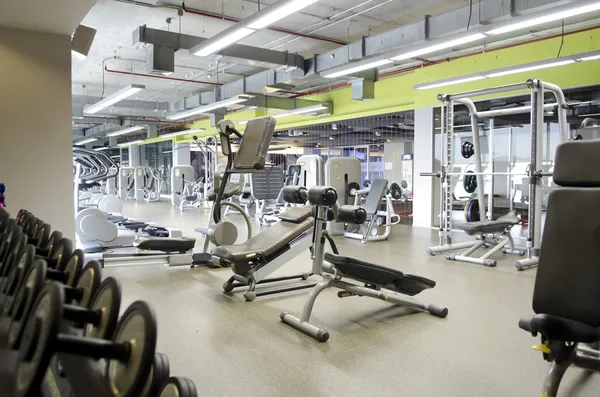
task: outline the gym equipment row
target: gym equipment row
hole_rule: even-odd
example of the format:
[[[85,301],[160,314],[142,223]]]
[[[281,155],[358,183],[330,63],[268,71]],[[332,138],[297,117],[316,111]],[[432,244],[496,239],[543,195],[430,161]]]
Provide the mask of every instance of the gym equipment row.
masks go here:
[[[446,253],[446,259],[494,267],[498,262],[490,257],[499,252],[528,256],[515,262],[515,269],[522,270],[537,266],[541,243],[542,191],[542,178],[551,175],[541,170],[543,159],[543,139],[545,128],[543,115],[545,91],[553,94],[557,102],[561,141],[567,140],[569,135],[564,94],[559,87],[539,80],[529,80],[525,83],[493,88],[494,92],[528,88],[531,94],[531,148],[530,165],[526,174],[529,186],[528,226],[527,245],[526,249],[516,248],[511,234],[511,228],[521,222],[513,210],[496,220],[492,220],[493,194],[488,195],[488,206],[486,210],[483,176],[490,175],[492,187],[494,175],[517,175],[513,173],[483,172],[479,127],[479,121],[497,116],[497,111],[478,112],[473,101],[468,97],[486,95],[490,90],[481,90],[453,95],[441,95],[437,98],[441,101],[441,153],[444,153],[440,171],[421,173],[421,176],[431,176],[439,178],[441,195],[440,206],[440,242],[438,246],[427,248],[427,254],[432,255]],[[453,148],[454,136],[454,112],[457,105],[466,106],[470,114],[473,138],[471,143],[460,147],[463,157],[474,159],[475,172],[457,173],[449,171],[454,169],[454,152]],[[465,176],[465,188],[477,192],[477,204],[470,202],[465,209],[467,223],[458,227],[469,235],[477,237],[473,241],[457,243],[452,242],[452,222],[453,200],[452,193],[453,177]],[[471,256],[482,247],[489,250],[479,257]],[[501,114],[520,113],[519,109],[503,109]],[[465,249],[464,253],[456,254],[450,252]]]
[[[151,307],[144,301],[133,302],[119,318],[121,306],[121,286],[115,278],[109,277],[102,279],[102,269],[97,261],[86,262],[82,250],[73,251],[72,242],[57,231],[50,232],[51,226],[22,209],[13,220],[5,210],[0,210],[0,361],[3,365],[0,369],[0,396],[21,396],[56,395],[56,391],[65,396],[130,396],[172,396],[193,397],[197,395],[194,383],[189,379],[171,376],[167,355],[156,352],[157,330],[156,317]]]

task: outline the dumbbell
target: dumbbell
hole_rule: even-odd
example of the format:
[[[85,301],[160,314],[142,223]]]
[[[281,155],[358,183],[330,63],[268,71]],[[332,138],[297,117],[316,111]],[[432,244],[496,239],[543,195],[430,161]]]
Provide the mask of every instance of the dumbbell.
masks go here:
[[[13,219],[8,219],[6,230],[1,238],[2,240],[0,243],[0,263],[4,263],[7,258],[8,254],[12,251],[16,242],[23,234],[21,226],[17,225],[16,221]]]
[[[360,190],[360,184],[356,182],[351,182],[347,184],[345,191],[347,196],[352,198],[356,196],[356,192]]]
[[[24,321],[28,317],[37,296],[44,286],[50,274],[44,260],[35,260],[15,298],[12,306],[9,310],[7,315],[10,316],[10,322],[8,334],[8,347],[18,346],[23,331]],[[101,283],[101,267],[99,263],[95,261],[90,261],[86,265],[74,285],[67,284],[63,286],[63,290],[65,298],[65,303],[77,305],[84,308],[89,307],[92,299],[95,295]]]
[[[42,256],[46,256],[46,257],[50,256],[58,243],[63,237],[62,233],[58,231],[53,231],[47,240],[45,244],[41,244],[36,247],[36,254]]]
[[[11,271],[3,286],[0,287],[0,291],[4,296],[4,303],[0,307],[0,314],[9,315],[12,306],[13,300],[22,284],[26,274],[34,259],[33,254],[35,250],[32,245],[28,245]],[[70,255],[67,263],[63,269],[59,270],[53,269],[47,266],[46,275],[47,279],[66,284],[68,286],[74,286],[80,276],[83,265],[84,257],[83,251],[77,250]],[[0,302],[3,296],[0,295]],[[44,262],[48,265],[48,261]]]
[[[101,339],[78,336],[69,333],[61,332],[61,323],[65,315],[64,302],[65,297],[62,289],[57,283],[48,283],[39,295],[26,324],[18,355],[17,372],[19,379],[15,386],[17,396],[27,396],[39,389],[53,355],[58,352],[74,355],[106,360],[106,379],[113,393],[118,396],[129,397],[139,396],[145,385],[154,357],[157,334],[156,320],[152,310],[144,301],[137,301],[130,305],[121,318],[111,341]]]
[[[168,357],[161,353],[155,352],[153,361],[146,384],[140,396],[141,397],[158,397],[163,386],[169,380],[170,374],[170,367]]]
[[[189,379],[182,377],[171,377],[168,381],[163,387],[160,393],[159,397],[197,397],[197,390],[195,386],[194,382]]]

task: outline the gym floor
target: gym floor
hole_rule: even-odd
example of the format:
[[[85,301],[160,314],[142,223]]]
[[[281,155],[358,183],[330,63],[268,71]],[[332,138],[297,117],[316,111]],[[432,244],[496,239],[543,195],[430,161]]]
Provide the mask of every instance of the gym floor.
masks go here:
[[[416,313],[369,298],[337,298],[335,290],[324,291],[317,300],[311,321],[331,332],[329,342],[322,344],[279,322],[279,313],[286,310],[300,315],[308,291],[301,291],[292,295],[259,298],[253,303],[244,302],[241,295],[231,297],[223,294],[221,285],[231,274],[230,269],[170,268],[159,266],[130,266],[107,268],[104,274],[117,277],[124,288],[123,307],[138,299],[148,300],[155,309],[159,326],[158,350],[169,355],[172,372],[188,376],[196,382],[200,394],[206,396],[445,396],[538,396],[548,366],[539,353],[530,348],[540,341],[518,328],[518,318],[532,313],[531,300],[536,270],[518,272],[513,268],[514,256],[505,256],[494,269],[447,261],[442,256],[428,257],[424,250],[437,242],[437,231],[401,225],[394,227],[390,241],[362,245],[359,241],[337,238],[341,253],[433,279],[438,286],[415,297],[448,307],[450,313],[445,320],[422,313]],[[202,240],[193,229],[206,225],[208,211],[182,213],[171,208],[170,202],[148,203],[125,202],[124,216],[153,220],[157,224],[180,228],[186,236],[198,237],[196,248],[201,250]],[[561,386],[561,396],[597,397],[600,387],[600,379],[571,366]],[[310,256],[307,252],[276,274],[303,273],[311,268]]]

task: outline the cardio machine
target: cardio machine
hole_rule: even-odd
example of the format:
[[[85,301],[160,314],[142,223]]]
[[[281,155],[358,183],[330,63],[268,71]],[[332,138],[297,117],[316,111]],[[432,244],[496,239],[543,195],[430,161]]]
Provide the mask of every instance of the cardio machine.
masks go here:
[[[279,316],[283,322],[321,342],[329,340],[329,332],[314,325],[309,322],[314,304],[320,293],[331,287],[340,289],[338,297],[366,296],[417,309],[442,318],[447,316],[449,309],[432,304],[421,302],[411,298],[427,289],[435,287],[435,281],[422,277],[406,274],[401,271],[354,258],[339,255],[336,245],[326,228],[326,221],[335,220],[346,223],[360,224],[366,220],[367,214],[363,208],[355,206],[340,206],[337,201],[338,197],[337,192],[332,187],[317,186],[310,189],[298,188],[295,194],[307,198],[316,209],[314,236],[315,244],[313,248],[313,266],[312,273],[321,275],[323,279],[312,290],[304,307],[301,318],[283,311]],[[329,241],[333,251],[325,253],[325,240]]]
[[[229,293],[239,287],[247,287],[243,297],[248,301],[252,301],[258,296],[270,295],[275,293],[293,291],[311,287],[315,284],[304,284],[297,286],[288,286],[278,289],[256,290],[257,285],[295,279],[306,279],[311,275],[306,273],[298,275],[271,278],[267,277],[313,245],[313,227],[314,223],[310,207],[294,207],[280,214],[281,222],[275,224],[271,227],[240,244],[222,244],[212,249],[207,255],[209,260],[216,265],[224,267],[230,266],[234,274],[223,286],[225,292]],[[275,119],[271,117],[249,121],[243,135],[236,130],[231,122],[227,120],[221,121],[218,126],[223,153],[227,156],[227,168],[213,206],[212,218],[213,238],[222,239],[226,236],[236,235],[235,226],[221,219],[220,207],[227,195],[225,185],[230,175],[234,173],[251,173],[264,168],[268,149],[275,126]],[[234,161],[230,140],[231,135],[243,138]],[[303,203],[307,201],[297,197],[287,189],[284,193],[285,201]]]

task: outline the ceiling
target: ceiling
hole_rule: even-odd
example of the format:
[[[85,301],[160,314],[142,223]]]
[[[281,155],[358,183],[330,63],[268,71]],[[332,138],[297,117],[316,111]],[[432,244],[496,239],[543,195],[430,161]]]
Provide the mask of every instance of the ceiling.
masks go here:
[[[175,55],[175,72],[167,78],[140,76],[147,73],[146,57],[149,46],[145,45],[134,48],[132,34],[137,27],[144,25],[149,28],[209,38],[233,25],[232,19],[242,19],[277,0],[188,0],[184,3],[174,0],[98,0],[81,23],[98,30],[89,55],[84,61],[72,58],[73,73],[72,92],[80,99],[105,97],[131,83],[144,84],[147,88],[129,99],[159,104],[169,103],[173,104],[195,94],[214,90],[214,84],[230,83],[265,70],[255,64],[219,56],[200,57],[190,56],[188,50],[179,50]],[[339,47],[337,60],[343,44],[355,42],[364,36],[374,36],[408,24],[423,21],[425,15],[443,15],[446,23],[464,31],[467,21],[452,20],[452,14],[445,13],[469,6],[469,0],[321,0],[299,12],[276,23],[275,28],[311,36],[305,37],[264,29],[238,42],[240,44],[291,53],[298,53],[308,59],[317,54],[328,54],[322,57],[329,59],[329,52]],[[104,110],[104,116],[131,119],[145,117],[164,120],[165,113],[151,109],[135,110],[117,106]],[[487,43],[488,48],[521,42],[560,31],[560,24],[553,23],[497,43]],[[317,74],[294,85],[292,93],[281,92],[275,95],[288,96],[336,83]],[[526,4],[534,9],[564,4],[575,0],[515,0],[515,4]],[[103,122],[98,119],[74,120],[74,136],[82,136],[85,130]],[[564,27],[565,32],[598,23],[591,17],[573,21]],[[474,47],[450,53],[459,54],[474,53]],[[503,2],[490,1],[491,7],[506,8]],[[422,63],[420,59],[408,61],[415,65]],[[389,68],[402,68],[410,64],[403,64]],[[448,54],[438,54],[439,59]],[[8,0],[16,4],[19,0]],[[477,10],[479,2],[474,0]]]
[[[36,0],[0,0],[0,26],[35,31],[68,35],[71,35],[93,5],[96,0],[46,0],[42,1]]]
[[[182,5],[179,1],[156,2],[149,0],[133,3],[111,0],[99,0],[81,23],[98,30],[88,58],[84,62],[73,58],[73,94],[99,96],[109,94],[133,81],[146,85],[146,90],[139,96],[141,100],[177,101],[198,90],[210,90],[210,86],[144,78],[106,72],[104,68],[126,72],[145,73],[146,48],[137,49],[132,47],[132,32],[141,25],[163,30],[168,30],[201,37],[210,37],[231,26],[232,22],[185,12],[180,18],[176,8]],[[353,41],[361,36],[380,32],[421,19],[426,14],[438,14],[464,5],[466,0],[425,0],[417,2],[410,0],[322,0],[298,13],[277,22],[277,27],[295,31],[314,25],[313,29],[302,30],[306,34],[320,28],[313,34],[344,43]],[[264,69],[227,62],[219,62],[218,69],[216,57],[201,58],[189,55],[186,50],[177,52],[175,59],[176,69],[172,77],[226,83]],[[310,56],[336,48],[339,44],[307,38],[289,37],[282,33],[267,30],[263,30],[240,41],[243,44]],[[257,1],[233,0],[214,1],[208,0],[189,0],[185,2],[186,9],[194,9],[240,19],[247,17],[258,10]],[[367,3],[340,16],[336,20],[353,17],[340,23],[330,23],[327,19],[361,3]],[[261,7],[274,2],[262,0]],[[157,3],[175,8],[156,7]],[[171,24],[167,23],[167,18],[172,18]],[[374,8],[360,15],[355,14]]]

